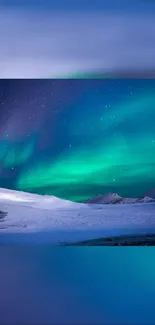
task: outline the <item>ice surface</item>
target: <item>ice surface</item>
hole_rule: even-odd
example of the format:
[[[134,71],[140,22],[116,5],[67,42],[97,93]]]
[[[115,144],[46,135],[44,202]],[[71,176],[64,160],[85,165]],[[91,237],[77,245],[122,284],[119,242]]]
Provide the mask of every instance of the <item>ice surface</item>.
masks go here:
[[[40,195],[8,190],[4,189],[0,189],[0,210],[8,213],[4,220],[0,222],[0,245],[4,244],[19,243],[51,243],[55,244],[61,242],[66,242],[97,238],[100,237],[127,234],[136,234],[155,233],[155,203],[151,203],[115,205],[91,205],[75,203],[70,201],[60,199],[53,196],[44,196]]]

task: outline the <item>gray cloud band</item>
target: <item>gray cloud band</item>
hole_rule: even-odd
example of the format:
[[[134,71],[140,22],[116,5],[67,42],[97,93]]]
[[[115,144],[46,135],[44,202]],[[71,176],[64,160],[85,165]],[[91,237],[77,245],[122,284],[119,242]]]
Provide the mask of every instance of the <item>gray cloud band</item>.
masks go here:
[[[49,14],[46,12],[38,14],[30,12],[1,10],[0,15],[0,78],[44,78],[69,75],[87,72],[100,71],[104,73],[128,70],[139,70],[155,69],[155,21],[151,15],[135,15],[131,14],[127,16],[118,13],[114,14],[92,13],[78,14],[74,13],[66,14],[61,13]]]

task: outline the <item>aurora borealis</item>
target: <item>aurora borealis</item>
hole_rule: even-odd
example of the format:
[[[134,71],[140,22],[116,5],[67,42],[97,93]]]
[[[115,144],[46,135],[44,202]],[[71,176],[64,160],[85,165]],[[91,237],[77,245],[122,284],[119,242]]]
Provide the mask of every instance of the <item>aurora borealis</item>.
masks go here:
[[[110,191],[114,191],[125,196],[140,196],[155,186],[155,79],[110,79],[90,80],[81,79],[47,80],[0,80],[0,187],[5,187],[43,194],[52,194],[62,198],[70,199],[76,201],[81,201],[93,196]]]

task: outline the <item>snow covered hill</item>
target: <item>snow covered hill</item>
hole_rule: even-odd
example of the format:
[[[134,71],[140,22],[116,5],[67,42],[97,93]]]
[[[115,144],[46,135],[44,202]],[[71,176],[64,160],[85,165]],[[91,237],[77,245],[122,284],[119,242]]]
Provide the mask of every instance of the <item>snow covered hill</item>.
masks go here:
[[[51,195],[52,196],[46,195],[41,195],[24,192],[20,191],[10,190],[2,188],[0,188],[0,202],[6,202],[10,203],[10,202],[23,205],[24,201],[25,202],[27,206],[32,207],[47,209],[47,207],[51,207],[53,209],[58,209],[56,208],[62,209],[69,206],[69,207],[77,205],[79,206],[79,204],[66,200],[61,199]]]
[[[155,203],[147,203],[115,205],[93,204],[76,203],[51,196],[32,194],[23,192],[0,189],[0,210],[8,214],[0,220],[0,245],[22,243],[51,243],[55,244],[61,242],[66,242],[91,239],[100,237],[127,234],[136,234],[155,233]]]

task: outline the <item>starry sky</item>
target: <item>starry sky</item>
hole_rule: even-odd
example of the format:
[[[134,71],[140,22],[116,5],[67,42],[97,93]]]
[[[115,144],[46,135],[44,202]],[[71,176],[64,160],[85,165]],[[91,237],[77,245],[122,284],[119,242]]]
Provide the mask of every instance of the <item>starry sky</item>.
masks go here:
[[[2,44],[0,54],[0,78],[45,78],[71,76],[76,74],[95,73],[99,71],[103,73],[118,73],[118,71],[155,71],[155,2],[152,0],[88,0],[45,0],[0,0],[0,31],[0,44]]]
[[[117,192],[121,195],[133,197],[141,195],[155,186],[155,130],[154,126],[155,116],[155,79],[149,79],[87,79],[17,80],[0,80],[0,187],[4,187],[43,194],[52,194],[62,198],[81,201],[99,194],[103,194],[109,191]]]

